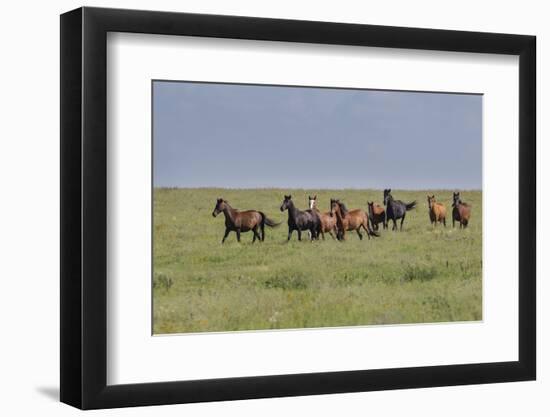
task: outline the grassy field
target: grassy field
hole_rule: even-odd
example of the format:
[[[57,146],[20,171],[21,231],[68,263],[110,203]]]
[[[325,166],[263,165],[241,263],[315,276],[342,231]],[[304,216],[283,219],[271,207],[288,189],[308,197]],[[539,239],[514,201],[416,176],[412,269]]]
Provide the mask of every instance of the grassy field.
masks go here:
[[[418,200],[418,207],[407,214],[402,233],[379,229],[382,237],[360,241],[355,232],[347,234],[346,242],[337,242],[327,235],[325,241],[297,241],[295,232],[291,242],[287,243],[287,213],[278,211],[284,194],[291,193],[297,206],[302,209],[306,208],[308,194],[317,194],[321,211],[328,211],[330,197],[341,198],[349,208],[367,208],[366,200],[382,201],[382,190],[296,190],[260,189],[238,190],[210,189],[154,189],[154,240],[153,313],[155,334],[194,332],[319,327],[482,320],[482,192],[461,192],[462,199],[473,205],[470,225],[467,230],[453,229],[450,215],[452,191],[429,190],[448,207],[447,228],[439,226],[435,229],[430,225],[425,191],[393,191],[394,198],[406,201]],[[266,228],[266,242],[251,244],[253,233],[243,233],[240,245],[232,231],[224,245],[220,244],[224,230],[224,215],[213,218],[212,213],[217,197],[226,198],[234,208],[262,210],[273,220],[284,222],[276,229]]]

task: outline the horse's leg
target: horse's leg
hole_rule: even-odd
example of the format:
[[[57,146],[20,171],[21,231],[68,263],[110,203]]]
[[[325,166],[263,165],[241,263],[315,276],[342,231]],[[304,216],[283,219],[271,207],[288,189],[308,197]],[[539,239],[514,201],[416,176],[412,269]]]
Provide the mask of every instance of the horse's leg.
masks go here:
[[[452,221],[452,226],[454,229],[455,225],[455,218],[453,214]]]
[[[360,240],[364,239],[363,238],[363,236],[360,232],[360,228],[359,226],[356,230],[357,235],[358,235]]]
[[[225,241],[227,237],[230,232],[230,230],[231,229],[227,228],[225,230],[224,236],[221,242],[223,244]]]
[[[298,240],[301,241],[301,231],[298,227],[297,232],[298,236]]]
[[[443,217],[443,224],[445,228],[446,226],[446,219],[447,218]]]
[[[403,221],[404,223],[405,217],[405,213],[404,213],[401,219],[400,227],[400,231],[402,231]]]
[[[252,229],[253,233],[253,238],[252,242],[253,244],[256,240],[257,238],[261,243],[261,236],[258,231],[258,227],[257,225]]]
[[[263,221],[261,224],[261,241],[264,241],[265,239],[265,224]]]
[[[397,223],[395,217],[392,218],[393,224],[392,231],[395,231],[397,228]]]
[[[240,229],[236,229],[237,239],[237,240],[240,244],[241,239],[240,241]]]
[[[292,229],[289,227],[288,235],[287,240],[288,242],[291,238],[291,234],[292,236],[293,229]]]
[[[369,241],[371,237],[370,238],[370,233],[368,229],[368,222],[366,227],[364,223],[360,226],[362,226],[366,233]]]

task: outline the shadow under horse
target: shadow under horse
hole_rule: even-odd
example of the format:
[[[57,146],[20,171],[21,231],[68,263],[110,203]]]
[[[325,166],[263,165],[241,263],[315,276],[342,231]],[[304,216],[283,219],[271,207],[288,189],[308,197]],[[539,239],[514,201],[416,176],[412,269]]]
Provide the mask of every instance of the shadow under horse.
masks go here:
[[[406,212],[413,209],[416,205],[416,201],[406,203],[400,200],[395,200],[391,194],[391,189],[384,189],[384,204],[386,207],[386,224],[390,219],[393,221],[393,225],[392,230],[397,230],[397,220],[401,218],[400,226],[400,230],[402,230],[404,220],[406,216]]]

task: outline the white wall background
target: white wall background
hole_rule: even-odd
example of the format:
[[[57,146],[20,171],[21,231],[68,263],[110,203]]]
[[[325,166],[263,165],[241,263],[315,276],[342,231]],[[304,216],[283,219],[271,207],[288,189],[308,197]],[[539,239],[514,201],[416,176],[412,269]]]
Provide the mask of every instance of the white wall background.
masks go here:
[[[0,178],[2,193],[0,208],[1,289],[0,308],[2,339],[0,346],[0,391],[2,395],[0,410],[3,415],[25,415],[35,413],[64,416],[78,414],[75,409],[58,403],[59,273],[59,14],[83,4],[75,1],[62,0],[55,2],[7,2],[2,6],[0,85]],[[539,215],[538,356],[538,381],[534,382],[291,398],[99,411],[94,415],[191,415],[195,416],[318,415],[365,415],[452,416],[485,415],[513,416],[521,414],[532,416],[548,415],[550,407],[547,397],[550,390],[550,328],[547,321],[550,314],[550,304],[543,301],[550,296],[549,263],[543,257],[550,248],[550,222]],[[550,168],[540,166],[550,158],[550,149],[542,140],[548,130],[542,117],[550,89],[543,73],[549,74],[550,36],[545,2],[528,0],[511,2],[464,0],[458,3],[436,1],[315,1],[283,0],[264,2],[249,0],[197,0],[179,1],[159,0],[89,1],[85,5],[318,20],[529,34],[538,36],[538,109],[539,213],[550,204],[550,198],[542,193],[550,174]]]

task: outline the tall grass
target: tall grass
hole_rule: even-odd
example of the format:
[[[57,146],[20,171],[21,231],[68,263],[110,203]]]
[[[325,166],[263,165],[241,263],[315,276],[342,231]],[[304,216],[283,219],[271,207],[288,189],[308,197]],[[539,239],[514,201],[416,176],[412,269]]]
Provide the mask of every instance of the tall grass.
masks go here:
[[[462,199],[472,204],[473,210],[470,226],[466,230],[453,229],[449,213],[446,228],[430,226],[425,191],[392,191],[395,198],[407,201],[418,200],[418,208],[407,213],[403,233],[380,229],[381,238],[360,241],[355,233],[346,233],[346,242],[337,242],[327,235],[325,241],[297,241],[295,233],[291,242],[286,243],[286,214],[279,211],[282,198],[289,190],[268,189],[234,190],[210,189],[154,189],[154,246],[153,303],[154,333],[220,331],[456,321],[480,320],[482,309],[482,195],[480,191],[461,192]],[[236,242],[235,234],[231,233],[224,245],[220,244],[224,229],[223,214],[214,219],[211,214],[217,197],[225,197],[235,208],[260,210],[283,225],[274,229],[266,228],[266,242],[252,244],[252,233],[244,233],[240,244]],[[306,208],[308,194],[317,194],[321,211],[326,211],[331,197],[342,198],[349,208],[366,208],[367,199],[381,202],[382,190],[290,190],[298,207]],[[450,202],[453,191],[429,190],[451,211]]]

